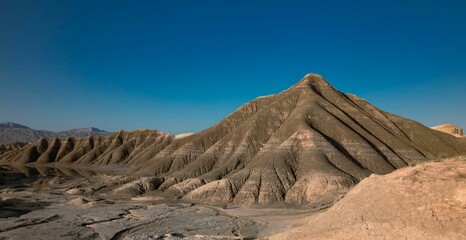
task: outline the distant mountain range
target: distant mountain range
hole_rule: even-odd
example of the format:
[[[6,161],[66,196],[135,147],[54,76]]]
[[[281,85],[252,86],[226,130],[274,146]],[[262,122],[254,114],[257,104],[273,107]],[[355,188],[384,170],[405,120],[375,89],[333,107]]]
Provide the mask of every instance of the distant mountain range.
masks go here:
[[[89,136],[108,136],[113,134],[93,127],[72,129],[71,130],[56,132],[44,130],[39,130],[33,129],[23,125],[11,122],[5,122],[0,124],[0,144],[5,144],[19,142],[31,142],[39,140],[40,138],[44,138],[48,139],[53,138],[63,138],[72,137],[77,138]]]

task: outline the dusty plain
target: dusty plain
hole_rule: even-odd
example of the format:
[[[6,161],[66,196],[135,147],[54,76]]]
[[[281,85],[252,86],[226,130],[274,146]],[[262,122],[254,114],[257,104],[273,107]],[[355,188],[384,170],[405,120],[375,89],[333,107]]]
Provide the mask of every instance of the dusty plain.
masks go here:
[[[297,220],[321,210],[316,208],[276,206],[270,208],[262,206],[212,205],[205,205],[174,198],[160,197],[153,193],[135,197],[123,198],[112,195],[112,191],[132,179],[117,169],[100,169],[104,172],[97,172],[86,169],[59,168],[45,168],[39,169],[27,167],[16,168],[4,166],[1,169],[0,202],[0,239],[32,239],[50,239],[52,235],[54,239],[253,239],[262,238],[284,230]]]

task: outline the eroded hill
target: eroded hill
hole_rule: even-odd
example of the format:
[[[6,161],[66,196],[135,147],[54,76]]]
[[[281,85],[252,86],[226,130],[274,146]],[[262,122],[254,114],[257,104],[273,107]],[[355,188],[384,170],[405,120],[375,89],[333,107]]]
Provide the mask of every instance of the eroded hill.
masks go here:
[[[8,152],[0,156],[0,163],[71,164],[98,165],[121,164],[132,165],[136,170],[135,174],[148,176],[120,189],[123,190],[138,187],[138,193],[154,190],[187,199],[212,203],[267,204],[282,202],[297,204],[327,204],[341,198],[354,185],[371,174],[386,174],[403,167],[438,158],[466,154],[466,143],[447,134],[432,130],[417,122],[382,111],[357,96],[341,93],[335,89],[319,75],[308,74],[294,86],[278,94],[258,98],[244,105],[215,125],[203,131],[181,138],[155,131],[120,132],[108,137],[93,137],[81,139],[51,140],[42,140],[18,150]]]

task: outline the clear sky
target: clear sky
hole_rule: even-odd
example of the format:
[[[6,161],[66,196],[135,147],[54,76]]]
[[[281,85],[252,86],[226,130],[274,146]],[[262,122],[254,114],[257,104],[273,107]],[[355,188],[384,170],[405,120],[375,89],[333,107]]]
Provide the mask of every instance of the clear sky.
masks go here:
[[[450,122],[466,128],[466,1],[373,1],[369,0],[341,1],[196,1],[159,0],[155,1],[56,1],[0,0],[0,122],[11,121],[39,129],[57,130],[93,126],[110,131],[120,129],[153,128],[174,133],[199,131],[215,123],[246,102],[258,96],[280,92],[297,82],[308,72],[320,73],[339,90],[356,94],[384,110],[416,120],[428,126]]]

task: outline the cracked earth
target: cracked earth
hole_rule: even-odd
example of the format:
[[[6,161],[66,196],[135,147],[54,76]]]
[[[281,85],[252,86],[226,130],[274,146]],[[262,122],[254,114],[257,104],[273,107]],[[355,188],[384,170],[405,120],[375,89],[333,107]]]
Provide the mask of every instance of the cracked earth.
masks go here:
[[[302,209],[278,208],[274,209],[232,206],[209,206],[179,200],[148,195],[131,198],[120,198],[110,193],[124,182],[132,181],[128,176],[104,174],[103,175],[85,174],[71,177],[65,175],[49,177],[30,175],[26,178],[23,173],[19,173],[3,168],[3,183],[0,187],[0,239],[31,239],[32,235],[36,239],[77,239],[254,239],[263,237],[284,229],[290,224],[296,220],[296,216],[308,216],[315,210]]]

